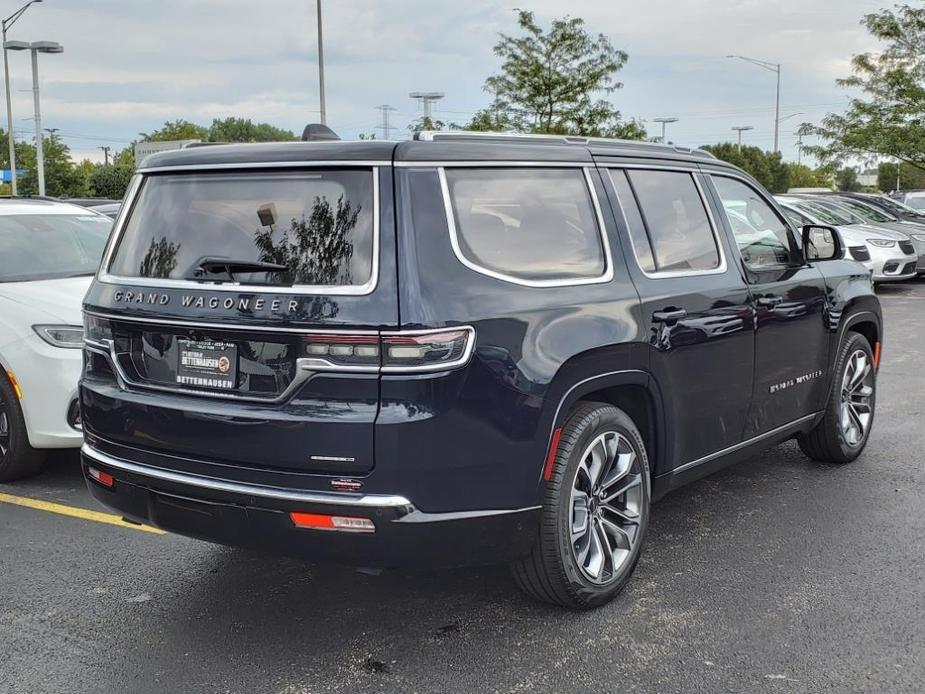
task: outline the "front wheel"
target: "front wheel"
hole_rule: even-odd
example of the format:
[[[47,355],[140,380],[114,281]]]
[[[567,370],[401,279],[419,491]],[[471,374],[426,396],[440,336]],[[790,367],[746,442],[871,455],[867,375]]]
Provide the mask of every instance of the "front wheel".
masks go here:
[[[639,558],[648,525],[651,490],[647,457],[643,440],[633,421],[621,409],[601,403],[582,403],[571,412],[562,431],[550,479],[547,484],[539,533],[531,554],[513,566],[514,579],[525,592],[536,599],[574,609],[587,609],[599,606],[613,599],[629,579]]]
[[[44,461],[44,452],[36,449],[30,445],[23,415],[16,392],[1,368],[0,370],[0,482],[9,481],[34,475],[39,471]]]
[[[822,419],[812,431],[798,438],[798,443],[805,454],[814,460],[833,463],[848,463],[856,459],[866,446],[872,428],[876,399],[876,374],[872,349],[866,338],[859,333],[848,333],[839,350],[835,365],[834,382]]]

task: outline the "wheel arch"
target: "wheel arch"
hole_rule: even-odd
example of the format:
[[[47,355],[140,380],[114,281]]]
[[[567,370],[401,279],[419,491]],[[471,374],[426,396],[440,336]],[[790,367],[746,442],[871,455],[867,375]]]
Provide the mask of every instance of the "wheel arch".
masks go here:
[[[666,432],[665,415],[661,393],[655,381],[647,371],[635,367],[593,375],[573,382],[555,402],[548,433],[545,462],[549,460],[556,437],[556,431],[561,429],[570,411],[580,402],[599,402],[612,405],[624,411],[634,421],[642,436],[649,462],[650,475],[653,479],[662,472],[663,453],[666,449],[664,437]],[[545,482],[541,475],[541,483]]]

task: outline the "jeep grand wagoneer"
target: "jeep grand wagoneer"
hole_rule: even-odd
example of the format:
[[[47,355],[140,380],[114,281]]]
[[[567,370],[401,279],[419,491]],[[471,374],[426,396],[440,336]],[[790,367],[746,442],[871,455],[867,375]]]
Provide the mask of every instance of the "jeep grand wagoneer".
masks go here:
[[[536,598],[579,609],[603,604],[627,582],[643,547],[652,501],[683,483],[794,436],[813,459],[846,464],[861,454],[871,430],[882,331],[880,308],[864,266],[842,257],[838,232],[825,226],[794,228],[764,189],[741,171],[702,152],[646,143],[557,137],[422,133],[410,142],[313,142],[202,147],[150,156],[132,183],[98,275],[85,301],[85,366],[80,393],[84,430],[83,467],[93,495],[128,518],[215,542],[265,548],[362,565],[511,563],[516,581]]]

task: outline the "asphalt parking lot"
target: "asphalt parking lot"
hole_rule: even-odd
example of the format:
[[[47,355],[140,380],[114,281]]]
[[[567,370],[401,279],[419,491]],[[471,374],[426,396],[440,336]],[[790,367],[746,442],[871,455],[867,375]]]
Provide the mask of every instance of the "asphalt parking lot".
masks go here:
[[[442,572],[389,572],[377,575],[241,551],[10,503],[14,497],[85,509],[98,509],[84,488],[75,454],[57,455],[43,476],[26,483],[0,485],[0,692],[266,692],[284,694],[332,692],[923,692],[925,679],[925,437],[922,394],[925,390],[925,281],[881,288],[887,326],[875,428],[865,456],[847,468],[812,464],[791,442],[670,495],[655,507],[647,549],[633,579],[617,602],[593,613],[573,614],[533,603],[519,594],[503,568]]]

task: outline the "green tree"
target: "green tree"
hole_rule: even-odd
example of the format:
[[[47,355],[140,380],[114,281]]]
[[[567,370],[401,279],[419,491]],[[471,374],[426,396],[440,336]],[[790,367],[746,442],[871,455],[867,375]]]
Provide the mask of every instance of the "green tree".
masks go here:
[[[53,133],[50,137],[43,137],[43,156],[46,194],[55,197],[83,197],[89,195],[89,182],[83,169],[78,167],[71,159],[69,147]],[[30,145],[20,148],[17,144],[17,168],[26,169],[26,173],[18,180],[18,191],[21,195],[38,194],[37,157],[35,147]]]
[[[757,147],[751,146],[742,146],[741,150],[735,143],[722,143],[714,145],[706,145],[701,148],[710,152],[719,159],[736,165],[751,175],[773,193],[785,193],[790,186],[790,168],[783,162],[780,153],[767,152]]]
[[[91,194],[96,197],[115,199],[120,199],[124,196],[125,192],[134,173],[134,167],[122,164],[108,165],[97,164],[89,178]]]
[[[903,163],[902,164],[883,162],[878,165],[878,188],[882,191],[892,191],[897,190],[897,177],[899,180],[899,190],[906,190],[925,189],[925,170]]]
[[[211,142],[267,142],[292,141],[296,139],[292,131],[281,129],[267,123],[255,123],[249,119],[233,117],[222,119],[214,119],[211,126],[208,130],[207,139]]]
[[[598,95],[609,94],[623,86],[614,78],[628,60],[627,53],[614,47],[606,36],[589,34],[582,19],[567,17],[553,21],[548,31],[538,25],[532,12],[518,9],[518,24],[523,34],[515,37],[503,34],[493,50],[502,61],[501,72],[491,76],[485,81],[485,90],[493,95],[493,103],[487,110],[479,112],[467,127],[474,130],[515,130],[525,132],[596,136],[643,135],[641,123],[628,128],[612,104]]]
[[[786,163],[789,174],[788,188],[814,188],[829,187],[828,176],[819,170],[811,168],[804,164]]]
[[[835,183],[836,187],[839,191],[852,192],[856,192],[860,191],[862,187],[858,180],[858,173],[856,168],[846,166],[837,170],[835,176]]]
[[[141,141],[149,142],[158,141],[189,140],[191,139],[208,140],[209,136],[209,129],[204,126],[192,123],[183,119],[176,119],[178,120],[165,122],[161,128],[150,133],[140,133]]]
[[[828,114],[813,131],[824,140],[824,144],[805,148],[825,161],[839,162],[851,158],[873,159],[878,155],[888,155],[921,169],[925,169],[925,120],[921,117],[925,110],[925,3],[919,0],[915,3],[900,5],[865,15],[861,22],[873,36],[884,44],[881,51],[858,54],[852,60],[853,75],[837,81],[840,85],[860,91],[862,95],[851,100],[845,114]]]

